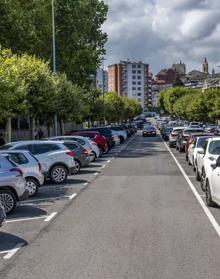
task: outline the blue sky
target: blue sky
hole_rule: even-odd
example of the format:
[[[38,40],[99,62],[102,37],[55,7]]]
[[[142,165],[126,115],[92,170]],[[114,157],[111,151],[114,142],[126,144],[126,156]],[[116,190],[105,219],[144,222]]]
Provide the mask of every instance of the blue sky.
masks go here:
[[[220,65],[220,0],[157,0],[153,1],[147,0],[104,0],[109,6],[108,19],[103,28],[108,34],[109,39],[106,45],[107,54],[105,63],[106,65],[118,62],[125,59],[140,60],[150,64],[150,68],[153,73],[158,72],[161,68],[170,67],[173,63],[181,60],[186,63],[187,71],[194,69],[201,70],[203,60],[206,55],[210,65],[210,73],[213,66],[218,72],[217,65]]]

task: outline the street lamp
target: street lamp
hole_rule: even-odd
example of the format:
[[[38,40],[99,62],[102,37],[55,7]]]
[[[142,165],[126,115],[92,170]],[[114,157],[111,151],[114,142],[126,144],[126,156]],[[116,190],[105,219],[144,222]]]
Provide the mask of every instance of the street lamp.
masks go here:
[[[56,48],[55,31],[55,13],[54,4],[54,0],[52,0],[52,46],[53,52],[52,50],[53,54],[53,72],[56,73]],[[54,136],[57,136],[58,132],[57,117],[57,115],[55,115],[54,118]]]

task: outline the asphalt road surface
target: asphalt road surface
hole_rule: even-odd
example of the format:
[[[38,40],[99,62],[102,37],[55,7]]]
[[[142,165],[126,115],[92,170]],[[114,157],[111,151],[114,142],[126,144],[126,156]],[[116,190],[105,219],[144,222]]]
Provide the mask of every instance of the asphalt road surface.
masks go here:
[[[1,267],[0,279],[33,279],[38,278],[49,279],[128,279],[215,279],[220,278],[220,240],[217,227],[220,220],[220,208],[215,208],[205,213],[203,195],[193,177],[193,171],[184,161],[184,155],[172,150],[173,154],[180,165],[179,167],[160,137],[152,138],[142,138],[140,133],[136,135],[123,151],[116,154],[109,164],[95,175],[95,180],[71,202],[67,204],[35,238],[30,244],[20,250]],[[182,172],[187,176],[194,188],[197,198]]]

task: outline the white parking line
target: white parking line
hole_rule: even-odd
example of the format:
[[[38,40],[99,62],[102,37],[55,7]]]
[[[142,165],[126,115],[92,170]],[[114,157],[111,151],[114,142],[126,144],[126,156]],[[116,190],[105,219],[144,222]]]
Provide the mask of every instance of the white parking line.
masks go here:
[[[85,186],[86,186],[90,183],[87,182],[82,185]]]
[[[67,198],[71,200],[74,199],[77,195],[77,193],[76,193],[72,194],[72,195]]]
[[[112,160],[108,160],[107,163],[110,163],[111,161]]]
[[[7,219],[5,223],[9,223],[22,222],[35,220],[47,218],[49,216],[39,216],[35,217],[31,217],[27,218],[29,217],[25,218],[15,219],[8,220]]]
[[[46,201],[59,199],[62,198],[66,198],[62,196],[58,197],[50,197],[46,198],[32,199],[25,201],[24,201],[21,203],[20,204],[24,205],[28,205],[33,203],[34,202]]]
[[[16,247],[10,250],[6,251],[5,250],[6,254],[3,258],[3,259],[7,260],[14,256],[16,252],[17,253],[25,244],[26,243],[19,243],[15,246]]]
[[[107,165],[102,165],[101,169],[105,168],[106,166]]]
[[[57,215],[57,212],[54,212],[50,214],[44,221],[44,222],[48,222],[52,219]]]
[[[192,191],[198,201],[208,218],[212,225],[216,231],[219,237],[220,237],[220,229],[219,225],[214,217],[208,208],[205,204],[202,198],[189,178],[180,164],[168,146],[165,141],[161,138],[170,154],[174,160],[176,164],[180,170],[185,179]]]
[[[96,176],[100,173],[97,172],[95,172],[94,175]]]

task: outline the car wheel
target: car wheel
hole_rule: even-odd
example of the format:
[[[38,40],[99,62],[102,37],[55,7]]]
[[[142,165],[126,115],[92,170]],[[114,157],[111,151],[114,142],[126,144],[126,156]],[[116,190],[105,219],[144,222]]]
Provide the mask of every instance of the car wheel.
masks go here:
[[[0,197],[1,203],[5,210],[6,214],[8,214],[12,212],[15,208],[17,203],[17,201],[16,197],[14,193],[8,189],[1,189],[0,192]]]
[[[96,157],[96,155],[94,151],[92,151],[91,160],[92,162],[95,161]]]
[[[120,139],[120,143],[123,143],[124,141],[124,137],[123,136],[119,136]]]
[[[206,202],[207,206],[214,206],[214,201],[213,203],[212,198],[210,186],[208,181],[208,179],[206,183],[205,192]]]
[[[196,172],[195,176],[196,174],[196,180],[199,181],[201,180],[199,179],[201,179],[198,171],[198,167],[197,166],[195,172]]]
[[[204,169],[202,170],[201,179],[201,183],[200,181],[202,191],[205,192],[205,181],[206,177]]]
[[[26,186],[29,193],[29,197],[31,197],[35,196],[38,192],[39,188],[39,184],[36,179],[29,177],[27,177],[26,180]]]
[[[98,149],[99,148],[100,157],[104,156],[103,155],[103,151],[101,147],[99,145]]]
[[[75,160],[75,167],[74,174],[78,174],[80,172],[81,166],[80,162],[77,160]]]
[[[53,167],[50,172],[50,178],[53,183],[57,184],[61,183],[66,180],[67,176],[68,173],[66,168],[63,166],[61,165],[57,165]]]

